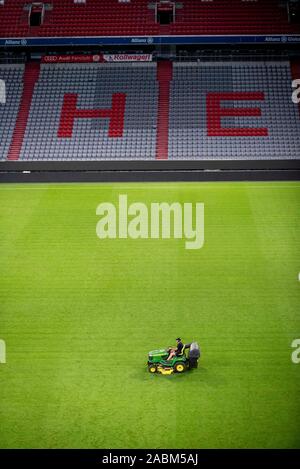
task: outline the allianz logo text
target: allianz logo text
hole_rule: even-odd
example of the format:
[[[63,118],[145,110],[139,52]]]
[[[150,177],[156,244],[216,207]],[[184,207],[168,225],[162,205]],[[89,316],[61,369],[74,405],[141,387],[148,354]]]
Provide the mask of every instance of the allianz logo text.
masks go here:
[[[0,104],[5,104],[6,102],[6,88],[5,81],[1,79],[0,80]]]
[[[128,205],[128,198],[126,194],[119,194],[118,202],[116,205],[110,202],[104,202],[99,204],[96,210],[96,214],[100,217],[96,227],[96,233],[99,239],[125,239],[129,238],[134,239],[185,239],[184,247],[188,250],[193,250],[202,248],[204,244],[204,203],[184,203],[174,202],[170,204],[166,202],[155,203],[150,203],[149,206],[141,202],[135,202]]]

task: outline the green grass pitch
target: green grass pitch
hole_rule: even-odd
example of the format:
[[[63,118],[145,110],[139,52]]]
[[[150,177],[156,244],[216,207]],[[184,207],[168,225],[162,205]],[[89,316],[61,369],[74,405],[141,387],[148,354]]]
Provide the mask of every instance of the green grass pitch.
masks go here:
[[[0,190],[0,339],[6,340],[7,364],[0,364],[0,448],[236,448],[300,448],[300,366],[291,362],[291,342],[300,336],[300,284],[298,279],[300,236],[300,183],[234,183],[40,184],[33,185],[1,184]],[[118,194],[127,194],[129,202],[205,202],[205,246],[197,251],[185,250],[183,240],[100,240],[96,235],[96,206],[103,201],[117,202]],[[197,340],[203,350],[199,368],[181,375],[149,375],[146,366],[148,350],[173,344],[178,334],[187,342]]]

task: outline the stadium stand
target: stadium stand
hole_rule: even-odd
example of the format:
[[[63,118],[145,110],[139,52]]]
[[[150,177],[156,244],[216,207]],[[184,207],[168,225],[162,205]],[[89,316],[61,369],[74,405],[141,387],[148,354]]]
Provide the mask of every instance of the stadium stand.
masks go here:
[[[9,151],[14,131],[23,89],[23,83],[24,65],[20,64],[10,64],[8,65],[4,64],[0,66],[0,78],[6,82],[6,102],[0,105],[0,132],[1,138],[0,155],[0,159],[5,159]]]
[[[155,159],[156,143],[157,102],[158,98],[155,63],[135,64],[71,64],[41,65],[40,76],[35,88],[23,144],[20,154],[20,160],[41,159],[49,160],[104,159]],[[102,110],[103,115],[98,111]],[[76,109],[81,110],[81,114]]]
[[[89,0],[84,4],[76,4],[69,0],[55,0],[43,2],[52,5],[52,9],[45,10],[43,25],[30,27],[28,23],[28,8],[24,9],[24,0],[7,0],[4,7],[0,9],[1,36],[6,37],[29,37],[40,36],[48,37],[57,36],[83,36],[88,35],[92,36],[103,35],[140,35],[147,34],[154,35],[159,33],[159,25],[155,24],[153,12],[147,8],[148,0],[136,0],[129,3],[120,3],[116,0],[110,2],[95,0]]]
[[[172,34],[193,34],[197,35],[224,34],[276,34],[299,33],[299,25],[295,24],[289,24],[287,14],[286,8],[277,1],[263,0],[249,1],[241,0],[217,0],[209,1],[190,0],[187,2],[183,0],[183,8],[176,11],[176,22],[172,25],[171,30]]]
[[[286,7],[276,0],[259,0],[255,1],[233,0],[212,0],[208,1],[190,0],[184,0],[176,2],[177,8],[174,22],[167,25],[156,24],[154,9],[149,7],[157,2],[149,0],[133,0],[129,3],[120,3],[116,0],[107,1],[97,0],[88,0],[84,3],[75,3],[70,0],[45,0],[45,12],[43,21],[40,26],[29,26],[29,7],[32,2],[21,0],[5,0],[4,5],[0,6],[0,37],[44,37],[67,36],[111,36],[142,35],[151,36],[168,34],[170,35],[253,34],[299,34],[299,24],[289,23]]]
[[[18,160],[25,133],[33,94],[34,90],[34,87],[39,75],[39,64],[34,62],[30,62],[26,64],[23,79],[23,90],[18,112],[15,125],[11,143],[8,154],[7,159],[10,160]]]
[[[170,100],[169,153],[169,159],[181,159],[185,154],[190,159],[233,159],[248,158],[257,159],[300,158],[300,121],[297,106],[291,102],[291,66],[289,62],[218,62],[213,63],[176,63],[174,66]],[[223,119],[218,119],[219,107],[223,108]],[[224,107],[233,108],[233,111],[224,112]],[[242,110],[240,116],[237,108],[248,108]],[[261,109],[255,112],[253,108]]]
[[[173,62],[165,60],[157,63],[135,63],[47,64],[27,63],[24,72],[24,65],[0,65],[0,77],[7,80],[9,107],[0,114],[0,126],[3,137],[0,153],[0,160],[44,161],[119,160],[192,159],[196,160],[215,159],[300,159],[300,122],[299,107],[292,102],[291,80],[299,73],[299,62],[279,61],[259,61]]]

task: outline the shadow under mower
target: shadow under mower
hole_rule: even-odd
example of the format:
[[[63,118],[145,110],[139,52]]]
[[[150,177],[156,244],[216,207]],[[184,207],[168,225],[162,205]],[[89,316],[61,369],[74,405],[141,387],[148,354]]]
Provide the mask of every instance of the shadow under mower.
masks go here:
[[[189,344],[185,344],[180,355],[174,356],[171,360],[167,361],[169,354],[169,349],[164,349],[156,350],[149,352],[148,357],[148,371],[151,373],[160,373],[165,375],[169,375],[174,372],[181,373],[189,369],[198,368],[198,360],[200,357],[200,349],[196,341]],[[189,352],[186,355],[186,350]]]

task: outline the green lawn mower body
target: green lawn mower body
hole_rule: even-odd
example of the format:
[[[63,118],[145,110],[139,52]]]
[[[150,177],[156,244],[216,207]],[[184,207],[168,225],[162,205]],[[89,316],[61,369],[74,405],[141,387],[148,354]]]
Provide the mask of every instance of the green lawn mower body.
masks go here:
[[[198,360],[200,357],[200,350],[197,342],[192,342],[192,343],[184,345],[184,347],[181,354],[172,358],[171,360],[167,361],[169,354],[169,349],[160,349],[149,352],[148,357],[148,369],[150,373],[154,373],[159,372],[163,374],[170,374],[174,372],[181,373],[188,369],[197,368],[198,366]]]

